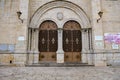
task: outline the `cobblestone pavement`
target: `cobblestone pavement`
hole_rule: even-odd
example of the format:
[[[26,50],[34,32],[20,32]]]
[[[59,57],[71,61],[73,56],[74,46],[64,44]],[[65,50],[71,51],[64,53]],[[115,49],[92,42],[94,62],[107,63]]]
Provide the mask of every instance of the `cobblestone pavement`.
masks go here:
[[[0,80],[120,80],[120,67],[113,67],[115,68],[111,67],[0,67]]]

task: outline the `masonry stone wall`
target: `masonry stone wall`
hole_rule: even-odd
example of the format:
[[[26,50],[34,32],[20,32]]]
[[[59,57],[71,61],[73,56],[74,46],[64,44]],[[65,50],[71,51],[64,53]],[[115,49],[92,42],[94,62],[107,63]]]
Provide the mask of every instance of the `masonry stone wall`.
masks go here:
[[[27,18],[26,20],[27,15],[25,14],[29,14],[27,12],[25,13],[23,12],[25,11],[20,9],[25,9],[26,12],[27,9],[26,8],[28,4],[26,6],[24,5],[20,5],[24,2],[20,2],[23,0],[11,0],[13,1],[7,0],[0,0],[0,38],[1,36],[0,41],[0,49],[1,47],[0,56],[1,56],[0,61],[1,64],[9,64],[11,59],[12,63],[18,61],[18,59],[22,61],[20,62],[24,62],[27,60],[23,59],[27,57],[25,56],[22,55],[24,54],[25,52],[26,54],[27,44],[26,42],[27,38]],[[23,23],[18,17],[17,12],[18,12],[21,11],[22,13],[21,19],[23,19]],[[17,54],[20,53],[22,54],[18,54],[24,57],[20,58],[19,56],[17,58],[16,55]]]
[[[86,54],[83,58],[85,62],[89,62],[90,60],[90,64],[95,64],[96,66],[105,65],[120,64],[120,40],[120,14],[119,16],[120,10],[120,0],[65,0],[80,7],[85,13],[89,20],[92,28],[92,42],[91,44],[93,48],[90,53],[92,54]],[[26,64],[27,60],[27,53],[26,55],[28,48],[28,27],[30,26],[31,20],[36,12],[40,8],[46,4],[50,3],[58,0],[0,0],[0,62],[1,64],[8,63],[11,61],[16,64]],[[33,59],[34,54],[31,54],[30,57],[31,57],[29,62],[31,62]],[[48,16],[46,15],[49,14],[50,15],[48,11],[48,13],[46,12],[47,13],[43,16],[42,17],[43,19]],[[117,36],[118,38],[111,39],[111,35],[112,36]],[[19,18],[17,12],[21,12],[21,16]],[[102,14],[101,16],[97,13],[102,12]],[[54,9],[55,12],[58,9]],[[63,11],[68,9],[62,9]],[[110,37],[110,38],[105,39],[107,38],[105,37]],[[86,51],[86,53],[90,52],[88,51]],[[118,39],[117,41],[114,39]]]
[[[68,1],[73,3],[79,6],[86,12],[89,17],[91,17],[91,1],[89,0],[81,0],[83,1],[77,0],[66,0],[64,1]],[[30,0],[30,16],[34,16],[32,15],[34,14],[37,9],[38,11],[38,7],[39,8],[43,5],[52,1],[58,1],[56,0]]]
[[[120,11],[119,9],[120,5],[120,1],[118,0],[101,0],[100,3],[100,11],[103,12],[102,17],[97,19],[100,19],[100,21],[98,21],[94,29],[96,28],[95,32],[98,31],[96,32],[98,33],[94,33],[94,38],[95,36],[94,40],[95,40],[94,42],[96,49],[97,47],[96,51],[94,47],[94,49],[96,53],[95,57],[96,56],[97,56],[95,60],[95,61],[99,61],[96,63],[103,63],[103,65],[105,61],[107,65],[119,65],[120,61],[120,56],[119,58],[120,52],[119,53],[120,47],[120,45],[119,40],[117,43],[117,38],[113,37],[115,36],[119,37],[120,27],[120,14],[119,16]],[[97,24],[100,24],[100,26],[97,26]],[[100,30],[101,27],[101,32]],[[98,38],[99,36],[99,40]],[[115,57],[116,56],[118,57]],[[104,62],[101,62],[102,61]]]
[[[103,27],[102,25],[103,29],[103,34],[104,38],[107,34],[115,35],[120,34],[120,17],[119,12],[120,14],[120,7],[119,9],[120,5],[120,0],[102,0],[102,4],[100,5],[102,5],[103,17],[102,22],[103,20]],[[115,37],[114,39],[115,41],[109,42],[104,41],[104,47],[106,54],[107,64],[109,65],[113,64],[114,65],[119,65],[120,63],[120,43],[118,43],[116,42]]]

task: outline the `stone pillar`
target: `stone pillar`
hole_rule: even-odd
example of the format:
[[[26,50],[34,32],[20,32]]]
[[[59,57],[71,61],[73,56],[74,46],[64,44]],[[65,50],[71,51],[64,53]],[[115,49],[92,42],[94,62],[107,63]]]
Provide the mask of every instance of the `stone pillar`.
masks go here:
[[[34,47],[35,45],[34,52],[34,63],[38,63],[39,61],[39,57],[38,44],[38,40],[39,30],[37,28],[34,33]]]
[[[92,46],[93,45],[92,40],[92,30],[90,29],[88,29],[88,64],[93,65],[93,60],[94,62],[93,58],[94,56]]]
[[[88,59],[87,61],[87,55],[86,52],[87,54],[86,47],[87,44],[86,39],[86,33],[84,29],[81,30],[82,38],[82,63],[87,63]]]
[[[29,43],[29,47],[31,44],[31,49],[29,49],[29,59],[28,57],[29,61],[28,60],[29,64],[38,63],[39,63],[39,57],[38,44],[38,38],[39,30],[37,29],[31,29],[33,30],[29,33],[29,37],[30,36],[32,37],[28,39],[32,39],[28,41],[31,41]],[[31,35],[31,33],[32,33],[32,34]]]
[[[28,36],[27,49],[27,53],[26,60],[26,64],[29,64],[29,55],[31,47],[31,30],[32,29],[28,28]]]
[[[34,45],[34,31],[31,27],[31,29],[30,32],[31,30],[30,35],[31,36],[30,40],[31,38],[30,42],[30,46],[29,57],[29,62],[28,60],[29,64],[32,64],[33,62],[34,57],[33,53]]]
[[[102,53],[104,50],[104,43],[103,36],[102,21],[102,13],[101,16],[98,14],[102,12],[101,5],[101,0],[92,0],[92,23],[93,31],[94,39],[93,37],[94,45],[93,44],[94,48],[93,46],[95,57],[94,55],[94,59],[95,63],[94,61],[95,66],[106,66],[106,62],[102,59],[103,57],[103,53]]]
[[[40,52],[38,50],[38,43],[39,39],[38,41],[39,35],[39,30],[37,28],[35,31],[35,53],[36,53]]]
[[[63,30],[62,29],[58,29],[58,49],[56,53],[57,53],[57,63],[64,63],[64,57],[63,44],[63,38],[62,40],[63,36]]]

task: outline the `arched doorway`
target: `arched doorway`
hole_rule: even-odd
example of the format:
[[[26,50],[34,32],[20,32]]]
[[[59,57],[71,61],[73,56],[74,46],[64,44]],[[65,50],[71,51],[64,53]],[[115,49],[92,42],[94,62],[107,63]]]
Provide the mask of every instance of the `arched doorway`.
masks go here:
[[[65,54],[67,54],[67,53],[64,49],[64,51],[63,52],[63,39],[61,37],[63,37],[62,32],[63,34],[63,24],[64,22],[72,19],[73,20],[77,21],[80,25],[82,39],[82,51],[78,52],[79,54],[80,52],[83,54],[79,55],[82,56],[82,59],[79,60],[83,63],[92,63],[90,62],[94,60],[89,60],[92,59],[91,56],[93,57],[93,54],[91,54],[92,48],[92,29],[89,17],[87,16],[85,11],[78,5],[74,3],[67,1],[51,1],[43,5],[39,8],[37,10],[31,18],[30,25],[29,23],[28,38],[28,51],[29,53],[33,53],[34,54],[29,54],[28,57],[28,63],[32,64],[33,63],[39,63],[39,61],[45,61],[43,60],[48,61],[44,59],[39,58],[41,57],[45,57],[43,56],[39,55],[45,53],[39,49],[38,49],[40,45],[40,40],[38,36],[39,36],[40,32],[40,25],[42,25],[43,21],[47,20],[51,20],[57,23],[58,31],[58,38],[60,38],[62,39],[59,39],[58,49],[56,53],[57,53],[57,61],[55,62],[59,63],[63,63],[64,61],[64,52],[65,51]],[[58,14],[56,13],[59,13],[60,11],[63,15],[63,19],[61,20],[58,19]],[[70,15],[69,17],[67,13],[70,13]],[[61,6],[62,4],[62,8]],[[38,54],[39,52],[40,54]],[[62,54],[62,58],[61,56]],[[66,59],[65,61],[67,61]],[[31,57],[32,56],[34,57]]]
[[[48,21],[45,21],[40,25],[39,30],[39,41],[38,45],[39,43],[38,48],[40,53],[39,57],[39,61],[44,61],[46,62],[51,61],[49,62],[53,61],[56,61],[56,54],[58,42],[57,37],[57,27],[56,23],[52,22],[54,21],[46,20]]]
[[[67,62],[80,62],[81,60],[81,54],[82,46],[81,31],[80,30],[81,28],[78,22],[71,20],[65,23],[63,29],[64,27],[63,32],[63,49],[65,53],[64,56],[64,61]]]

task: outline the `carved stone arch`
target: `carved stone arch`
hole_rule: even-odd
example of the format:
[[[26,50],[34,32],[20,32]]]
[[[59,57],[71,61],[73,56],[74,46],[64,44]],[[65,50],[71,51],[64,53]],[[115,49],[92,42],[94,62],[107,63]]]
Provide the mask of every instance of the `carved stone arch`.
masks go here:
[[[63,24],[70,20],[74,20],[78,22],[81,26],[82,32],[82,42],[83,40],[82,45],[83,49],[82,50],[82,62],[87,63],[88,63],[88,59],[87,58],[89,57],[85,57],[88,55],[83,53],[89,53],[89,45],[93,44],[92,43],[92,39],[91,41],[92,35],[91,37],[92,33],[90,21],[87,15],[81,7],[71,2],[67,1],[52,1],[50,2],[49,2],[40,7],[34,14],[31,19],[29,26],[29,45],[28,43],[29,48],[28,51],[31,51],[33,53],[39,53],[38,48],[38,36],[39,30],[38,30],[41,23],[46,20],[51,20],[55,22],[58,27],[63,25],[65,25]],[[47,18],[45,19],[41,18],[44,14],[50,10],[54,9],[55,8],[65,8],[70,10],[74,12],[79,18],[79,19],[78,21],[75,17],[74,19],[70,18],[66,20],[63,20],[63,21],[62,25],[60,23],[60,26],[57,22],[57,21],[51,19],[53,18],[47,19]],[[34,59],[36,60],[33,60],[33,63],[38,63],[38,54],[34,54]],[[62,50],[61,53],[64,53]],[[58,31],[59,33],[59,28]]]
[[[90,21],[88,17],[82,8],[75,4],[71,2],[67,1],[52,1],[50,2],[45,4],[38,9],[34,14],[31,19],[30,26],[28,27],[34,28],[38,28],[40,24],[41,18],[45,12],[46,12],[51,9],[56,8],[66,8],[71,10],[77,14],[81,20],[80,21],[81,27],[84,28],[91,28]]]

